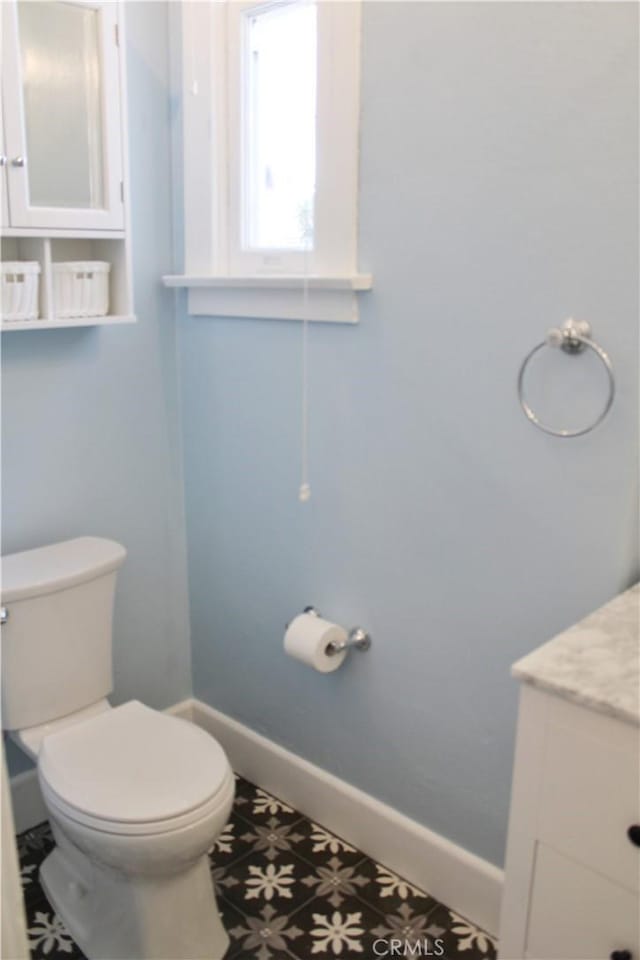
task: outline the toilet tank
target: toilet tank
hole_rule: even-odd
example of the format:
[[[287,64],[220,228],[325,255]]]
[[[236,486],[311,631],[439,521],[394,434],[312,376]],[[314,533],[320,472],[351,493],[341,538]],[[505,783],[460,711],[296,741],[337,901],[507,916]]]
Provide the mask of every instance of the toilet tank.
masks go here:
[[[126,550],[118,543],[103,538],[84,537],[2,557],[1,595],[7,619],[2,626],[1,656],[2,678],[2,727],[15,730],[40,724],[74,712],[107,696],[112,691],[112,613],[117,572],[126,557]]]

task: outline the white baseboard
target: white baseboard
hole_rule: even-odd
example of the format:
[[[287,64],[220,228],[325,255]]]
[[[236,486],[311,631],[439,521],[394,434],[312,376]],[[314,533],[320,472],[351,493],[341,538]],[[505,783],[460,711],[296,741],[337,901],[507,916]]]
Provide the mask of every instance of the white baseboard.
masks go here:
[[[280,797],[308,817],[348,840],[370,857],[387,866],[455,911],[491,933],[497,932],[503,880],[503,871],[364,792],[293,753],[226,715],[197,700],[193,700],[191,720],[214,736],[224,748],[234,769],[241,775]]]
[[[20,833],[31,828],[46,819],[48,815],[41,793],[38,781],[37,770],[33,768],[16,775],[10,778],[11,799],[16,833]]]
[[[188,698],[173,705],[165,709],[164,712],[193,722],[193,708],[196,701],[192,698]]]
[[[348,840],[373,859],[387,866],[455,911],[491,933],[497,932],[503,877],[503,871],[355,787],[302,758],[226,715],[195,699],[187,699],[165,711],[192,721],[213,735],[223,747],[236,771],[292,805],[303,814]],[[11,779],[12,804],[17,832],[22,832],[47,818],[36,775],[33,769]]]

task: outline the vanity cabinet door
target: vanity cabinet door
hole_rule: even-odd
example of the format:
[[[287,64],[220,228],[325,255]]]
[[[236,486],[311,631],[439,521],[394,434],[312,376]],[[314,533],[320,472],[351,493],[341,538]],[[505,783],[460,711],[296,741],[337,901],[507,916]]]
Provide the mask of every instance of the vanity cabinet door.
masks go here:
[[[626,951],[631,958],[637,958],[640,945],[640,907],[636,893],[615,883],[603,874],[590,870],[541,843],[537,846],[536,865],[531,894],[526,951],[526,956],[540,960],[604,960]]]
[[[94,0],[18,0],[3,3],[3,88],[9,200],[12,227],[115,230],[123,229],[121,116],[117,17],[119,4]]]
[[[630,840],[627,829],[640,821],[640,742],[635,727],[619,724],[615,740],[607,724],[599,736],[597,729],[584,731],[559,723],[554,726],[545,751],[539,799],[538,839],[574,860],[600,873],[632,891],[640,890],[640,858],[638,849]]]

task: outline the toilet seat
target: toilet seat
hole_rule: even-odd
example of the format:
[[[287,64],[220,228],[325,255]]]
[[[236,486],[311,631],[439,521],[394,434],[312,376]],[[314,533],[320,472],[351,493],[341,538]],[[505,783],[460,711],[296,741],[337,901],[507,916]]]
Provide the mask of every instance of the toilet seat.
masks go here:
[[[114,837],[149,838],[178,834],[183,828],[205,824],[212,818],[216,817],[221,809],[233,798],[234,788],[234,778],[230,767],[228,775],[220,789],[211,800],[185,814],[159,821],[140,821],[135,823],[94,817],[85,813],[62,799],[40,779],[42,793],[47,808],[60,819],[72,822],[97,833],[108,834]]]
[[[90,828],[116,834],[144,834],[170,832],[207,817],[226,799],[233,774],[222,747],[207,733],[186,721],[153,710],[136,701],[130,702],[46,737],[43,742],[38,761],[39,776],[45,799],[63,815]]]

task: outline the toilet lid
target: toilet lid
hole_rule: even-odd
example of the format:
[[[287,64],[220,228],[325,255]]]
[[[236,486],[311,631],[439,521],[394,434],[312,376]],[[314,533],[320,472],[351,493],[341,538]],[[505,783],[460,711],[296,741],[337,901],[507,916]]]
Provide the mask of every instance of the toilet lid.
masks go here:
[[[171,819],[200,807],[213,797],[229,779],[230,767],[222,747],[207,733],[189,722],[151,709],[136,701],[130,702],[44,738],[38,761],[39,773],[45,784],[67,805],[90,817],[115,823],[132,824]]]

